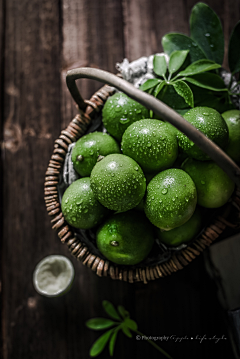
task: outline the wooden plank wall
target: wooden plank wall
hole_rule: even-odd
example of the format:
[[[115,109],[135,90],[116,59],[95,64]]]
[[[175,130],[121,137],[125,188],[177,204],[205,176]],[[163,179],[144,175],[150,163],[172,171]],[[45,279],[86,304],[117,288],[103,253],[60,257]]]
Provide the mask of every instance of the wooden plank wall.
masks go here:
[[[73,259],[76,275],[72,291],[62,298],[49,299],[39,296],[34,290],[32,283],[32,273],[38,261],[48,254],[58,253],[70,257],[67,248],[59,243],[56,233],[52,231],[43,200],[43,190],[44,176],[53,147],[54,141],[76,113],[76,109],[65,85],[66,71],[74,67],[91,66],[115,72],[115,63],[126,57],[130,60],[161,51],[161,37],[166,33],[172,31],[188,33],[188,18],[192,7],[196,2],[192,0],[170,0],[166,1],[152,0],[30,0],[0,0],[0,60],[1,180],[1,279],[2,283],[1,306],[1,333],[2,355],[4,359],[48,358],[71,359],[87,358],[90,347],[99,334],[87,329],[84,324],[87,319],[105,315],[100,303],[105,298],[116,304],[125,305],[139,325],[139,330],[150,336],[175,335],[179,337],[201,335],[227,335],[221,309],[217,301],[214,284],[205,273],[202,256],[182,271],[171,276],[148,284],[130,284],[99,277]],[[207,340],[201,344],[196,340],[186,340],[180,343],[173,340],[158,343],[175,358],[232,358],[230,343],[228,339],[217,344]],[[131,340],[121,334],[117,342],[115,358],[158,358],[159,354],[144,341]],[[223,23],[226,41],[228,40],[233,26],[239,19],[240,9],[239,0],[208,0],[208,4],[217,12]],[[78,85],[84,98],[88,98],[102,85],[93,81],[82,80]],[[108,354],[106,350],[100,357],[105,359]]]

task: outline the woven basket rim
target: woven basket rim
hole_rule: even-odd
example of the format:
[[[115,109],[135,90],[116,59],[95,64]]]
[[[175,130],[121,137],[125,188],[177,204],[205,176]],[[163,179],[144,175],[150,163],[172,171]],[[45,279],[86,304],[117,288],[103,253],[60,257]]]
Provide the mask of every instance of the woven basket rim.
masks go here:
[[[72,255],[94,271],[99,276],[111,277],[113,279],[123,280],[132,283],[142,281],[143,283],[170,275],[186,266],[202,252],[228,227],[235,227],[236,225],[228,221],[228,216],[232,209],[237,210],[240,214],[240,189],[236,187],[229,204],[223,207],[222,213],[215,218],[210,225],[208,225],[200,236],[180,251],[176,251],[169,260],[160,264],[138,268],[131,266],[121,266],[100,258],[92,253],[85,243],[75,237],[73,231],[64,218],[58,196],[58,187],[59,176],[61,172],[69,144],[74,142],[84,135],[93,118],[102,108],[107,98],[113,94],[114,90],[111,86],[105,85],[92,96],[90,100],[84,101],[87,105],[85,112],[81,111],[75,116],[66,129],[62,130],[60,136],[55,140],[53,153],[49,162],[45,176],[44,191],[44,197],[47,211],[51,219],[52,229],[56,230],[59,237],[62,243],[67,244]]]

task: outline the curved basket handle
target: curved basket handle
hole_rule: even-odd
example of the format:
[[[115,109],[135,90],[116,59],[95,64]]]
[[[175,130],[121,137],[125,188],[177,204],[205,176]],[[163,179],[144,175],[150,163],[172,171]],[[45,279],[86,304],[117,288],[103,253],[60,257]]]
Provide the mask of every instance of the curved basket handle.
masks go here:
[[[159,100],[151,95],[136,88],[133,85],[117,76],[105,71],[93,68],[83,68],[85,67],[71,70],[67,72],[66,83],[73,98],[81,110],[85,110],[86,106],[87,106],[80,94],[76,85],[76,79],[85,78],[97,80],[101,82],[115,87],[146,107],[151,110],[162,118],[170,123],[192,140],[198,147],[212,158],[228,175],[239,187],[240,185],[240,169],[232,159],[212,141],[199,131],[179,114]]]

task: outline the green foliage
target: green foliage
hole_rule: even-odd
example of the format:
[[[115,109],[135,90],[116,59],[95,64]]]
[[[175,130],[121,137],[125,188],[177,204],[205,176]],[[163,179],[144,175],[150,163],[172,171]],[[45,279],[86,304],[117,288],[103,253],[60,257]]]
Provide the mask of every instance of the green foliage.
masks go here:
[[[143,91],[147,91],[160,99],[171,107],[176,108],[176,104],[178,104],[179,108],[186,107],[194,107],[194,96],[191,87],[185,82],[193,83],[197,86],[205,88],[201,82],[193,79],[188,80],[188,76],[193,76],[199,74],[205,74],[206,72],[214,70],[220,67],[220,65],[210,60],[206,59],[198,60],[191,64],[181,71],[179,71],[183,68],[190,50],[177,50],[171,53],[168,65],[163,55],[155,55],[153,61],[153,71],[160,77],[156,79],[149,79],[140,87]],[[218,77],[218,84],[222,79],[215,73],[215,82],[217,82],[216,77]],[[184,106],[182,103],[176,96],[176,95],[180,96],[184,101]],[[210,90],[214,91],[220,91],[219,87],[215,90],[213,85]],[[173,74],[176,76],[172,78]]]
[[[102,303],[103,307],[108,315],[114,319],[119,320],[120,322],[121,318],[116,310],[113,305],[113,304],[106,300],[105,299]]]
[[[193,7],[190,18],[190,28],[191,38],[198,44],[199,48],[203,51],[207,58],[221,65],[223,61],[224,55],[224,38],[222,26],[220,20],[214,11],[207,5],[203,3],[199,2]]]
[[[165,76],[167,69],[167,65],[166,60],[164,55],[156,55],[158,56],[154,56],[153,63],[154,68],[154,72],[159,76],[165,77]]]
[[[176,71],[180,69],[180,68],[183,64],[184,63],[187,56],[189,52],[189,50],[185,50],[187,51],[174,51],[170,57],[169,62],[168,68],[169,72],[171,75],[176,72]]]
[[[240,45],[239,47],[240,39],[240,20],[236,25],[231,35],[229,43],[228,58],[229,67],[232,73],[235,74],[235,73],[240,71]]]
[[[188,56],[191,63],[201,59],[204,59],[206,57],[202,50],[198,47],[197,43],[195,42],[189,37],[185,35],[176,33],[170,33],[163,36],[162,41],[162,45],[165,53],[169,55],[170,56],[172,52],[176,51],[177,50],[186,50],[190,51]]]
[[[91,329],[96,330],[107,329],[105,328],[114,327],[107,331],[103,334],[95,341],[90,350],[90,356],[94,357],[100,354],[104,349],[109,342],[109,352],[110,356],[113,356],[116,341],[118,332],[121,331],[128,337],[131,338],[133,332],[143,335],[142,333],[138,332],[138,327],[136,322],[130,318],[129,312],[121,305],[117,306],[117,311],[111,302],[104,300],[102,303],[104,309],[109,316],[118,321],[113,321],[109,319],[105,318],[95,318],[91,319],[86,322],[86,326]],[[153,342],[150,340],[148,340],[154,347],[167,357],[171,359],[169,355]]]
[[[90,319],[86,324],[88,328],[96,330],[100,330],[103,329],[108,328],[114,325],[116,323],[111,320],[104,318],[92,318],[94,319]]]
[[[166,34],[162,39],[162,44],[164,51],[169,57],[169,62],[166,61],[164,54],[154,56],[153,65],[153,69],[158,78],[148,80],[140,87],[143,91],[147,91],[180,113],[184,113],[191,107],[208,104],[209,106],[219,111],[230,109],[234,107],[229,96],[233,95],[232,80],[232,76],[240,71],[240,20],[236,25],[231,35],[228,49],[228,57],[229,67],[232,74],[229,88],[226,87],[219,73],[224,57],[224,37],[221,22],[215,12],[205,3],[199,2],[193,8],[190,17],[190,37],[183,34],[175,33]],[[234,95],[239,95],[235,90]]]

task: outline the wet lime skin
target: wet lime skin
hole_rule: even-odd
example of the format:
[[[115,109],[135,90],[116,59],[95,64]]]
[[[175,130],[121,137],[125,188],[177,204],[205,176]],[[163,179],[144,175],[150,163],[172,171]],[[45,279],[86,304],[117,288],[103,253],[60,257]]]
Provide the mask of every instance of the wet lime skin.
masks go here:
[[[219,147],[224,148],[227,144],[229,135],[227,126],[222,116],[215,110],[211,108],[205,107],[195,107],[184,114],[184,118],[210,139],[218,145]],[[203,161],[207,160],[211,160],[209,156],[203,152],[200,148],[185,135],[178,130],[178,142],[179,146],[185,154],[186,154],[190,157]]]
[[[80,138],[76,143],[72,151],[72,159],[75,170],[83,177],[89,177],[93,168],[97,161],[99,155],[105,156],[112,153],[120,153],[120,149],[118,144],[114,138],[105,133],[100,132],[96,132],[90,133]],[[81,156],[81,161],[78,160],[79,156]]]
[[[144,209],[147,217],[156,227],[166,230],[170,230],[183,224],[188,221],[194,212],[197,201],[197,194],[195,184],[189,175],[181,169],[168,169],[161,172],[154,177],[150,182],[147,187],[145,205]]]
[[[96,238],[97,246],[100,251],[106,258],[115,263],[122,265],[134,265],[140,262],[147,257],[153,245],[155,238],[155,230],[144,214],[132,210],[122,213],[116,214],[111,217],[98,229]]]
[[[209,208],[217,208],[223,206],[229,199],[234,191],[235,185],[233,181],[229,177],[215,162],[211,161],[203,162],[188,158],[183,162],[182,167],[191,177],[194,182],[196,186],[197,192],[198,204],[204,207]]]
[[[62,198],[61,207],[64,217],[69,224],[76,228],[87,229],[91,228],[99,224],[101,221],[109,212],[107,209],[98,202],[90,186],[90,178],[86,177],[75,181],[68,187],[64,193]]]
[[[149,118],[149,112],[144,106],[128,97],[128,96],[121,92],[119,92],[108,98],[106,102],[102,111],[102,119],[103,123],[109,134],[116,138],[120,142],[122,138],[124,132],[132,123],[145,118]]]
[[[188,221],[182,225],[173,229],[169,231],[162,231],[158,228],[158,236],[159,240],[168,246],[172,246],[175,247],[188,242],[192,240],[199,232],[201,228],[201,214],[199,208],[196,208],[196,210]]]
[[[240,163],[240,111],[238,110],[230,110],[223,113],[222,112],[222,117],[223,117],[228,127],[229,133],[229,140],[228,144],[225,149],[225,151],[236,163]]]
[[[101,204],[110,209],[119,212],[127,211],[137,206],[145,194],[146,186],[146,180],[142,170],[138,164],[134,160],[127,156],[120,154],[113,154],[105,157],[99,162],[95,166],[93,169],[90,177],[91,187],[94,193]]]
[[[164,169],[166,169],[172,166],[176,159],[178,154],[178,149],[177,138],[167,124],[159,120],[151,119],[144,119],[134,123],[127,128],[123,135],[121,145],[123,154],[130,156],[132,158],[139,163],[144,172],[149,173],[156,173]]]

